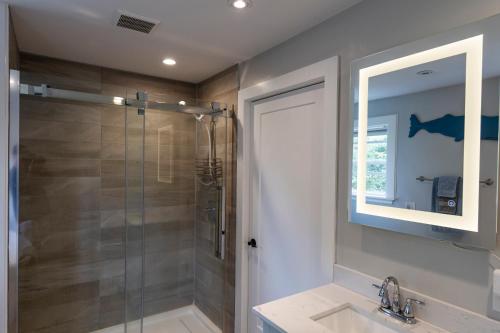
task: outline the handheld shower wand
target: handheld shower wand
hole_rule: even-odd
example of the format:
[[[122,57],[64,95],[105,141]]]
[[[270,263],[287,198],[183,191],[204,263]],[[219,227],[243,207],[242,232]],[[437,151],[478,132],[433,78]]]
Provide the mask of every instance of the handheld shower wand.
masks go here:
[[[216,195],[215,201],[214,203],[216,207],[206,207],[207,211],[215,212],[215,216],[213,216],[214,224],[214,254],[217,258],[222,259],[224,258],[223,248],[225,231],[224,230],[223,216],[224,198],[223,169],[223,162],[221,158],[217,158],[216,145],[216,121],[214,116],[211,116],[209,124],[203,123],[203,115],[194,116],[206,130],[208,137],[208,157],[199,159],[196,160],[196,172],[198,181],[207,188],[208,191],[214,191]]]
[[[212,185],[221,186],[221,181],[223,174],[222,164],[222,160],[216,157],[216,142],[215,138],[216,130],[216,122],[213,116],[212,116],[209,124],[205,124],[206,129],[208,137],[208,158],[204,159],[196,159],[196,170],[199,180],[203,185],[208,186]],[[201,123],[205,115],[199,115],[194,117]]]

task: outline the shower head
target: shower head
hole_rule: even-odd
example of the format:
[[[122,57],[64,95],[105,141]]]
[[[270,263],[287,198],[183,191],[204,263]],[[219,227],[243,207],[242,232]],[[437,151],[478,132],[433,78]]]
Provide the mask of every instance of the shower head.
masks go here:
[[[195,114],[193,115],[197,121],[201,122],[205,116],[204,114]]]
[[[208,186],[214,184],[219,185],[223,174],[222,165],[222,160],[219,158],[217,158],[216,147],[216,124],[215,117],[211,115],[209,124],[204,124],[207,132],[208,144],[208,154],[207,158],[196,159],[196,172],[198,176],[199,181],[203,184]],[[199,115],[195,115],[195,119],[201,123],[205,115],[201,114]]]

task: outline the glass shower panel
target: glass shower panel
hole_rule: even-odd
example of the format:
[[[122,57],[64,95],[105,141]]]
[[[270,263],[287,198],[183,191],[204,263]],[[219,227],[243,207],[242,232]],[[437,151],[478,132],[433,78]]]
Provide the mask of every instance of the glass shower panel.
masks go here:
[[[142,328],[143,315],[144,257],[144,166],[145,120],[144,114],[145,110],[130,106],[126,108],[125,145],[125,180],[126,184],[125,191],[125,317],[126,333],[142,333]]]
[[[191,305],[193,301],[194,255],[194,220],[195,188],[194,170],[195,140],[195,120],[194,115],[165,110],[159,110],[148,108],[145,115],[144,182],[144,244],[145,248],[144,259],[144,332],[148,332],[149,323],[148,317]],[[167,103],[178,103],[172,97],[159,94],[149,95],[150,100]]]
[[[124,199],[125,177],[123,165],[125,117],[125,107],[29,96],[20,96],[20,210],[18,239],[19,247],[19,307],[19,333],[58,332],[87,333],[117,325],[114,331],[123,331],[124,298],[123,285],[125,261],[123,254]]]
[[[166,109],[140,109],[137,90],[103,84],[102,96],[92,95],[98,102],[81,102],[36,96],[21,96],[20,112],[19,279],[19,333],[107,333],[111,332],[140,333],[175,327],[210,327],[210,333],[222,327],[225,302],[226,255],[230,254],[225,243],[226,231],[226,178],[230,173],[232,152],[228,143],[228,120],[223,116],[190,114]],[[179,97],[151,94],[152,105],[176,104]],[[100,104],[107,96],[126,96],[128,106]],[[67,91],[65,96],[82,96],[79,91]],[[195,101],[185,98],[187,105],[196,105]],[[164,315],[176,309],[175,316]]]

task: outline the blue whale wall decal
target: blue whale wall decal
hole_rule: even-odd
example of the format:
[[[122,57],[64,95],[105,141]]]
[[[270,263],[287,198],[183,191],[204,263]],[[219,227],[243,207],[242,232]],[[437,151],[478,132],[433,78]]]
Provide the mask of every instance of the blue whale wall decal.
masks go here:
[[[453,138],[457,142],[464,140],[464,116],[457,116],[449,114],[437,119],[426,122],[420,122],[418,118],[415,114],[412,114],[410,118],[410,125],[409,138],[413,137],[421,130],[425,130],[430,133],[438,133]],[[499,120],[499,116],[482,116],[481,123],[481,140],[498,140]]]

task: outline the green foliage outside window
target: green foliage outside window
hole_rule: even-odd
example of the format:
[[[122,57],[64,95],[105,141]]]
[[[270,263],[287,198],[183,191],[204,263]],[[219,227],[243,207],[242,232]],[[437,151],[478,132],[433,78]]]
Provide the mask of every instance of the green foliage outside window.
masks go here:
[[[384,197],[386,196],[387,166],[387,141],[388,137],[386,132],[380,131],[376,131],[376,132],[368,134],[367,141],[367,171],[366,190],[367,196]],[[357,135],[355,136],[353,142],[353,159],[352,182],[353,191],[355,191],[357,184],[357,163],[358,141]]]

